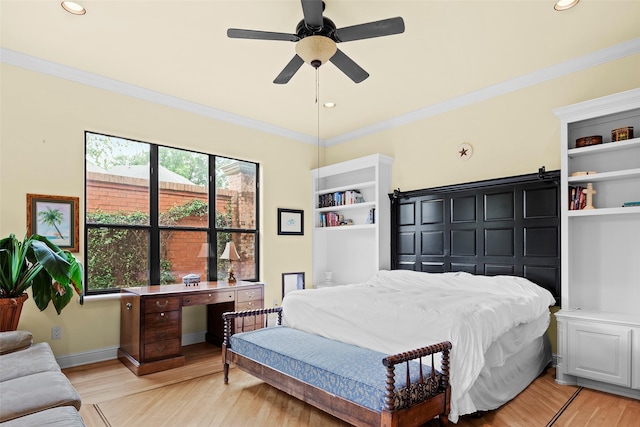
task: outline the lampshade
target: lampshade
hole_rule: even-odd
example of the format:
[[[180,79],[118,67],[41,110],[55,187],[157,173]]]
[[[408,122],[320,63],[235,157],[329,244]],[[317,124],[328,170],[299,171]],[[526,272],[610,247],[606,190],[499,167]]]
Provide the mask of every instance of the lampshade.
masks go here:
[[[235,244],[231,241],[227,243],[224,250],[220,257],[220,259],[226,259],[234,261],[240,259],[240,257],[236,249]]]
[[[209,245],[205,243],[202,243],[199,251],[197,255],[198,258],[204,258],[208,257],[209,253]]]
[[[301,57],[305,62],[316,68],[325,63],[336,53],[337,49],[335,42],[326,36],[308,36],[298,41],[295,48],[297,55]]]

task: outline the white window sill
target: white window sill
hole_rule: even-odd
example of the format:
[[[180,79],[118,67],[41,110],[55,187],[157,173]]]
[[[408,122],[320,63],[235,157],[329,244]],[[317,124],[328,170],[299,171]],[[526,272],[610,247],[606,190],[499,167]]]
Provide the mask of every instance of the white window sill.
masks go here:
[[[94,295],[84,296],[83,301],[85,304],[89,302],[98,301],[115,300],[119,300],[122,294],[118,293],[110,293],[108,294],[104,294]],[[80,298],[78,298],[76,302],[81,303]]]

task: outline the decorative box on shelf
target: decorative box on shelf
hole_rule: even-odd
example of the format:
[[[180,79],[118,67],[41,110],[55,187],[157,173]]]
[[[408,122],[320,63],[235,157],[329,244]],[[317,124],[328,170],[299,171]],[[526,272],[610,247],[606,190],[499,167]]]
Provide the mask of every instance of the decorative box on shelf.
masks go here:
[[[603,139],[601,135],[593,135],[591,136],[582,137],[577,139],[576,140],[576,148],[578,148],[595,145],[600,144],[601,144]]]
[[[632,126],[628,126],[626,127],[619,128],[611,130],[611,141],[613,142],[626,140],[634,138],[634,131]]]

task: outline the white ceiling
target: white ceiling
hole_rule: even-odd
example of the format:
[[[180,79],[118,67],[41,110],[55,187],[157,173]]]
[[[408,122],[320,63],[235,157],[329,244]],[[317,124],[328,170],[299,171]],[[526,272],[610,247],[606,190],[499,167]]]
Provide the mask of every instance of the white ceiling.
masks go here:
[[[315,71],[305,63],[287,85],[276,85],[271,82],[294,55],[294,42],[230,39],[225,36],[228,27],[292,33],[302,17],[300,0],[77,0],[89,10],[85,16],[74,16],[61,9],[59,0],[0,0],[2,62],[64,77],[291,137],[302,141],[315,142],[317,119]],[[340,49],[371,74],[363,83],[355,84],[330,63],[322,66],[319,72],[320,100],[337,102],[338,108],[320,111],[321,137],[331,144],[444,111],[640,51],[640,0],[582,0],[575,8],[560,13],[553,10],[553,0],[443,0],[383,1],[327,0],[324,15],[332,19],[338,28],[398,16],[404,18],[406,30],[403,34],[339,44]]]

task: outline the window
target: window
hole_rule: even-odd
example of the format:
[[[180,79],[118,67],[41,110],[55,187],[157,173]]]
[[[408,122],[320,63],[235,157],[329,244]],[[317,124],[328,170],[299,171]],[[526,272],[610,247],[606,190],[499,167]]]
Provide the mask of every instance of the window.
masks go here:
[[[89,294],[116,292],[125,287],[180,283],[186,274],[198,274],[202,280],[226,280],[229,260],[218,259],[228,241],[233,241],[241,258],[233,263],[235,275],[239,280],[258,280],[258,164],[239,160],[189,151],[95,133],[86,132],[85,265],[86,281],[85,292]]]

